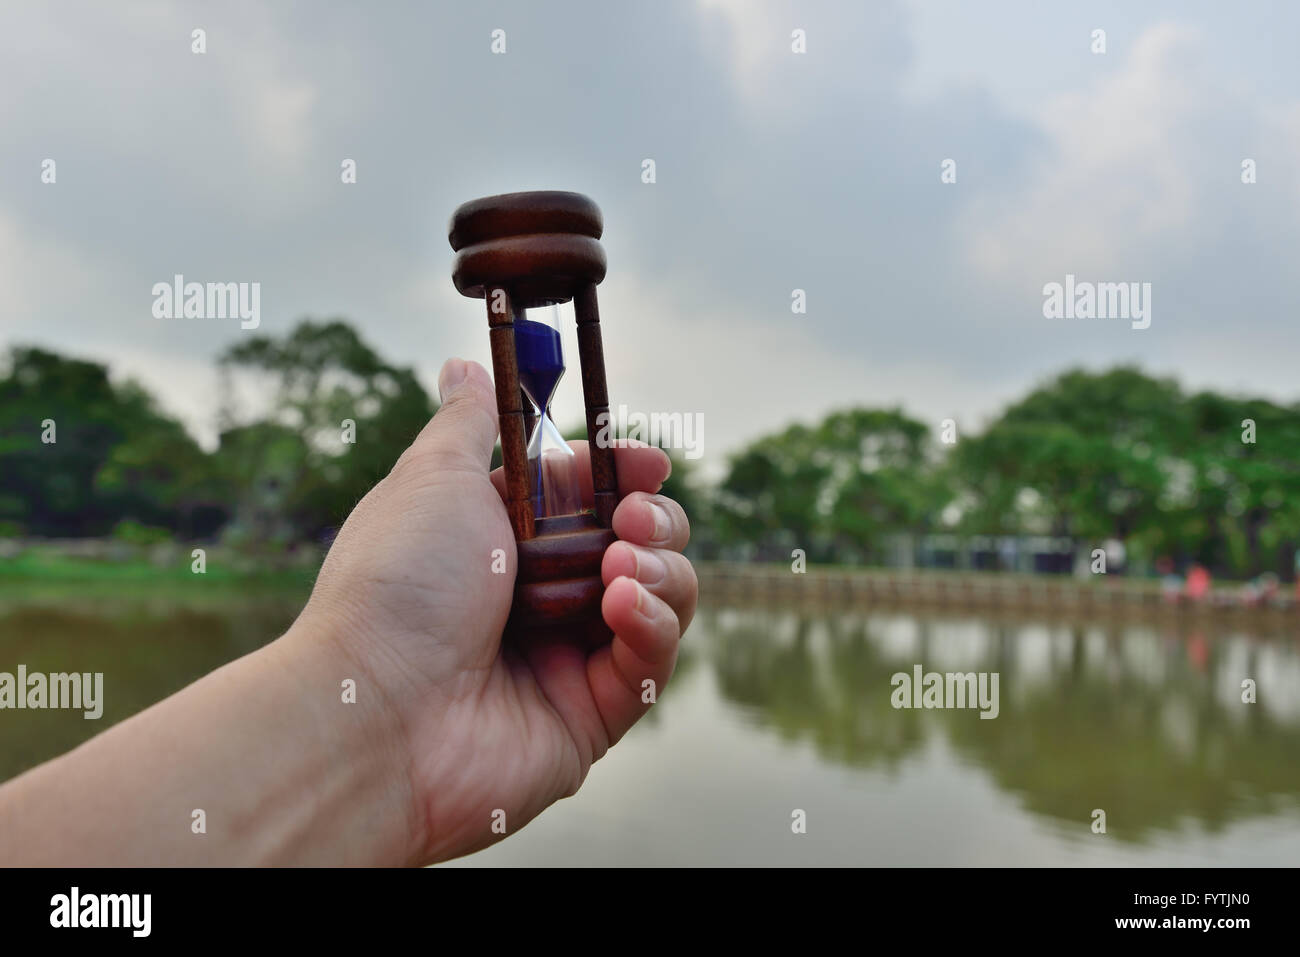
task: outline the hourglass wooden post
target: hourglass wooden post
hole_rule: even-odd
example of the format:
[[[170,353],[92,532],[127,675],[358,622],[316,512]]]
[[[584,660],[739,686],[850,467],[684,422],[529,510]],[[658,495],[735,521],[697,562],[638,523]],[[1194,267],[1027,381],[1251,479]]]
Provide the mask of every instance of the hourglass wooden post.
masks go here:
[[[616,538],[610,526],[618,498],[613,444],[597,440],[603,428],[606,440],[612,436],[596,288],[605,276],[606,260],[599,241],[604,225],[599,208],[587,197],[571,192],[543,191],[494,195],[462,204],[452,216],[448,238],[456,253],[452,281],[463,295],[486,299],[507,494],[507,510],[517,544],[518,574],[508,633],[574,634],[596,642],[610,637],[599,612],[603,588],[599,571],[604,551]],[[561,475],[535,452],[544,428],[551,428],[548,395],[530,397],[522,384],[520,351],[531,363],[538,352],[553,348],[560,360],[559,338],[537,340],[533,329],[541,325],[524,318],[525,311],[572,301],[576,317],[593,495],[591,506],[559,514],[537,514],[552,499],[540,487],[552,475]]]

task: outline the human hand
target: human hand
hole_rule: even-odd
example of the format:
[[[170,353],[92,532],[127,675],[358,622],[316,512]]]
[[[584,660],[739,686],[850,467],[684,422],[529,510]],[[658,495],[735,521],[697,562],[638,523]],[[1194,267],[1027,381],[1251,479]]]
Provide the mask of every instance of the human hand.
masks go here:
[[[482,366],[453,358],[439,376],[443,405],[388,475],[357,506],[333,543],[307,607],[284,640],[305,655],[340,654],[362,674],[357,693],[379,696],[376,748],[389,748],[400,768],[402,801],[410,803],[410,863],[427,863],[468,853],[501,838],[492,828],[495,810],[505,811],[506,834],[515,831],[556,800],[574,794],[595,762],[648,710],[642,683],[648,679],[658,695],[674,669],[679,639],[694,615],[697,597],[696,575],[682,552],[690,529],[680,505],[656,493],[672,468],[664,451],[643,445],[615,450],[621,499],[612,519],[618,539],[604,554],[602,615],[616,637],[590,653],[578,641],[502,647],[501,637],[511,605],[516,569],[515,544],[505,509],[502,471],[488,472],[498,427],[493,384]],[[586,442],[572,443],[584,481],[584,505],[592,505]],[[493,573],[493,552],[504,550],[508,573]]]

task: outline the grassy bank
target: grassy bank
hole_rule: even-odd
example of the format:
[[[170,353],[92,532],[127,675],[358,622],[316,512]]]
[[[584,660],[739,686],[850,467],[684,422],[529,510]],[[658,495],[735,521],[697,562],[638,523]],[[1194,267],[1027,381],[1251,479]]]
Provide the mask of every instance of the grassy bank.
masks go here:
[[[183,596],[198,596],[218,592],[227,596],[232,592],[309,593],[317,571],[317,563],[290,566],[245,555],[228,554],[214,550],[208,552],[203,573],[194,572],[188,551],[177,555],[175,560],[160,562],[142,554],[116,559],[70,555],[54,549],[29,548],[17,555],[0,557],[0,596],[29,598],[63,594],[92,595],[153,594]]]

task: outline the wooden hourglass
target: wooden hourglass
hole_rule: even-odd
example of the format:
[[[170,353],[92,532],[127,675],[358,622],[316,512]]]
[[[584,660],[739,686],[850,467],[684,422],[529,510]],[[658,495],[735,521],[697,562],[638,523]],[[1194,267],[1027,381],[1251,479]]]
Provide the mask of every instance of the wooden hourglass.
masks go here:
[[[601,562],[605,549],[616,539],[610,523],[618,498],[613,447],[596,439],[608,422],[609,408],[596,291],[606,272],[606,259],[599,241],[604,226],[599,208],[589,198],[573,192],[541,191],[498,195],[470,201],[457,208],[449,225],[449,241],[456,254],[453,269],[454,285],[463,295],[486,300],[507,495],[507,509],[517,545],[518,571],[508,634],[575,634],[595,643],[611,637],[601,617]],[[589,444],[592,508],[581,509],[581,480],[573,466],[573,454],[559,436],[550,414],[550,397],[564,369],[555,305],[573,301]]]

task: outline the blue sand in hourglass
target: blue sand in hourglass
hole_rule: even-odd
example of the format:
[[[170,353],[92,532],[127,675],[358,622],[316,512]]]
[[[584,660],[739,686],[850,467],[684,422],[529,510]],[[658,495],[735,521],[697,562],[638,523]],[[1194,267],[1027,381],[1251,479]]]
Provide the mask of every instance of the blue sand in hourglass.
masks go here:
[[[550,400],[565,370],[561,346],[560,332],[545,323],[516,317],[514,324],[515,343],[520,384],[542,418],[547,415]],[[536,467],[532,477],[534,515],[544,515],[544,493],[542,469]],[[540,417],[535,428],[539,438],[544,421]],[[539,465],[530,460],[530,467]]]

